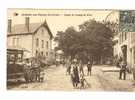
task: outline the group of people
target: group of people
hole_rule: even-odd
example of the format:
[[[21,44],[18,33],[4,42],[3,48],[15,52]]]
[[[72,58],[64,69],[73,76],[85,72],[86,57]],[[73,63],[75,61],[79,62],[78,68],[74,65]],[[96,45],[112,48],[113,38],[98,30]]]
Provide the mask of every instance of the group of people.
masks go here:
[[[71,79],[73,86],[74,87],[78,87],[79,82],[81,86],[79,87],[84,88],[84,83],[88,84],[87,83],[87,82],[85,78],[84,79],[85,74],[84,70],[85,64],[81,61],[83,60],[78,60],[77,62],[77,59],[72,60],[74,61],[67,61],[67,65],[66,66],[67,70],[66,73],[70,75],[71,75]],[[87,75],[91,75],[92,67],[92,61],[90,60],[89,59],[86,65],[87,67]]]
[[[31,59],[25,59],[24,66],[24,77],[26,81],[26,82],[30,82],[35,81],[43,82],[44,78],[44,70],[41,64],[38,60],[39,59],[35,59],[29,60]]]

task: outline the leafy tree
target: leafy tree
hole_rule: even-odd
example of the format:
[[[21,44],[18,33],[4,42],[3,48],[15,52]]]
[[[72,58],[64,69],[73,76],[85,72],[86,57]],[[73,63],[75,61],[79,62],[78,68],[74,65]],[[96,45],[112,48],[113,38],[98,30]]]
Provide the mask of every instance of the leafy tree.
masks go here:
[[[107,27],[107,25],[103,23],[95,21],[96,20],[89,20],[83,23],[84,24],[79,25],[79,29],[81,30],[77,31],[73,28],[75,27],[70,27],[65,30],[64,32],[62,31],[57,33],[56,38],[55,36],[55,41],[58,42],[58,46],[57,49],[62,49],[65,55],[66,56],[71,56],[72,58],[77,57],[78,59],[87,60],[94,56],[95,57],[108,57],[112,56],[112,50],[113,42],[112,44],[113,33],[112,35],[113,31],[109,28],[111,27]]]

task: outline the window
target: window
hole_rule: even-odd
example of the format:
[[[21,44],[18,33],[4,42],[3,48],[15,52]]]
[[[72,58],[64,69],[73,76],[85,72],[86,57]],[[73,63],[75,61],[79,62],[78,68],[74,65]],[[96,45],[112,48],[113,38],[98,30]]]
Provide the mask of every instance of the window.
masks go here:
[[[48,46],[48,41],[46,41],[46,47],[48,50],[49,44]]]
[[[39,45],[39,39],[37,37],[36,42],[36,47],[40,46]]]
[[[15,46],[19,46],[19,38],[13,38],[13,40],[12,45]]]
[[[44,47],[44,40],[41,41],[42,45],[41,43],[43,49]]]

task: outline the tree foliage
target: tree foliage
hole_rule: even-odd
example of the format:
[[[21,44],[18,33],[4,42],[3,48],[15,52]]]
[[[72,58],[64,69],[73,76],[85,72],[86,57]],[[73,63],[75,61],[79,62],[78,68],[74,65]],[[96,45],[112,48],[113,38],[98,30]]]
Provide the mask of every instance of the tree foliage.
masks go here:
[[[89,20],[83,23],[84,24],[79,25],[79,31],[76,31],[74,27],[70,27],[68,28],[64,31],[58,31],[56,36],[54,40],[59,43],[57,49],[62,49],[65,55],[66,56],[72,56],[72,58],[76,57],[84,59],[84,58],[87,59],[90,57],[88,56],[111,56],[112,54],[112,48],[113,44],[112,42],[113,34],[112,30],[103,23],[95,21],[96,20]]]

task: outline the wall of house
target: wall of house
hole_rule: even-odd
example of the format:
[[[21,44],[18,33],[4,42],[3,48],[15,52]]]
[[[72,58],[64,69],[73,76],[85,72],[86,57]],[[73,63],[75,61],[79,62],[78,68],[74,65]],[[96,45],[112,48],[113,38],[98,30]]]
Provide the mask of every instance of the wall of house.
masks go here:
[[[8,36],[7,39],[7,47],[11,46],[9,47],[23,48],[27,50],[25,53],[24,57],[28,56],[29,55],[30,56],[32,56],[32,35],[17,35],[13,36]],[[27,54],[28,54],[28,55],[27,55]]]
[[[127,33],[122,34],[121,32],[119,35],[119,43],[121,48],[123,45],[127,45],[127,62],[129,67],[135,67],[134,65],[135,63],[135,36],[134,32],[125,32]],[[126,34],[126,38],[125,39],[125,35],[123,34]]]
[[[34,35],[33,40],[33,55],[36,56],[37,54],[40,55],[47,57],[50,55],[51,47],[51,41],[50,36],[47,29],[44,27],[40,27],[36,34]],[[37,43],[38,40],[38,45]]]

